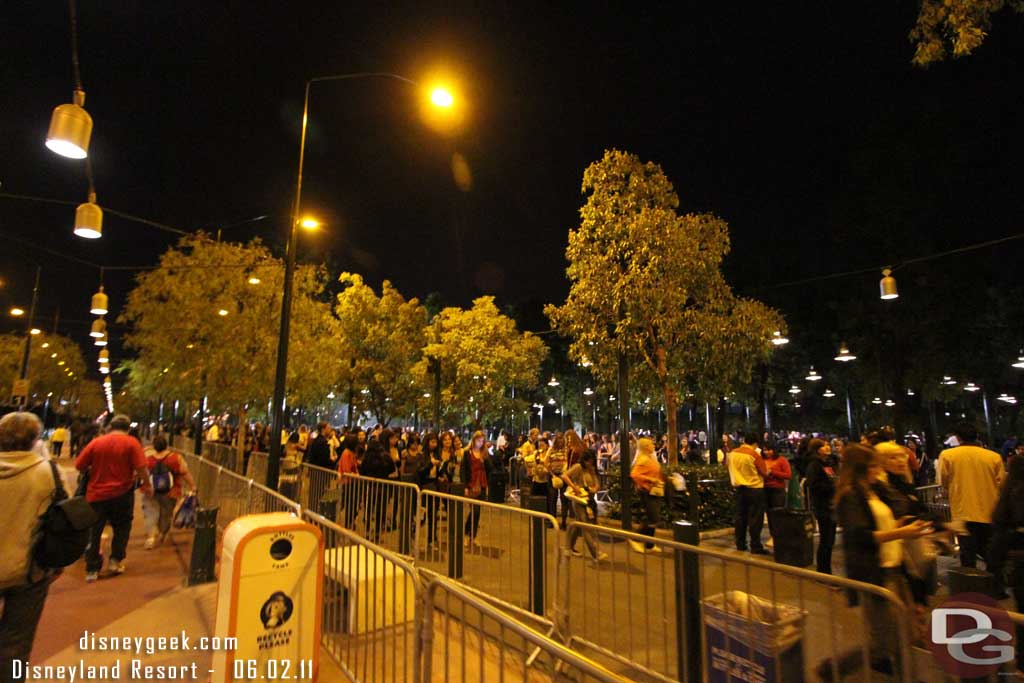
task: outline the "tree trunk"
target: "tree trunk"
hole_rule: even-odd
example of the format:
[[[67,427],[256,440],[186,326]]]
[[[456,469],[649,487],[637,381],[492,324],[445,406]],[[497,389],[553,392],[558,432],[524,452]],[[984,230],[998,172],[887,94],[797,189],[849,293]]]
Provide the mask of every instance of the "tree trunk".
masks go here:
[[[657,375],[662,385],[663,395],[667,412],[670,416],[668,426],[668,447],[667,451],[669,466],[678,466],[678,432],[675,420],[675,411],[677,399],[676,392],[669,384],[667,366],[666,352],[664,348],[658,348],[655,353]]]
[[[245,467],[245,457],[244,459],[245,447],[247,409],[244,405],[239,409],[238,418],[237,440],[236,453],[236,469],[242,476],[246,476]]]
[[[678,443],[677,404],[678,398],[674,389],[664,385],[663,389],[666,412],[666,417],[668,433],[668,457],[670,466],[674,466],[678,465]]]

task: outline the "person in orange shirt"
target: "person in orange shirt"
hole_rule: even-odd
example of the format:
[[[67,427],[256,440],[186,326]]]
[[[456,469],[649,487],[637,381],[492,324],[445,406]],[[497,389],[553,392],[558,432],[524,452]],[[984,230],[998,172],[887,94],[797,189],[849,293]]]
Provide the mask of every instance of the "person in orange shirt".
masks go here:
[[[655,536],[655,529],[660,520],[660,511],[662,500],[664,496],[664,478],[660,465],[654,455],[655,449],[654,442],[647,438],[642,438],[637,441],[637,455],[632,467],[630,475],[639,494],[644,510],[644,525],[641,529],[641,533],[651,537]],[[659,548],[648,542],[642,545],[637,542],[630,541],[631,546],[639,552],[660,552]]]
[[[775,532],[772,522],[773,517],[771,512],[772,508],[786,508],[786,491],[793,472],[787,459],[779,454],[773,449],[765,449],[763,453],[766,470],[764,488],[766,509],[768,510],[768,518],[770,534],[774,542]]]

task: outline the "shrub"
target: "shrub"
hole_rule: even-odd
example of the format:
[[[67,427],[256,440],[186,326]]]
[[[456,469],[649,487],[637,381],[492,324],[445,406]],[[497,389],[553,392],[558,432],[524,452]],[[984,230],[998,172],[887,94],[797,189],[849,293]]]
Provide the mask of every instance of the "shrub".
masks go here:
[[[731,527],[734,523],[734,494],[729,482],[727,469],[721,465],[705,465],[681,464],[674,467],[663,466],[662,470],[666,477],[666,496],[663,500],[661,513],[663,526],[679,519],[691,521],[691,497],[696,483],[698,522],[700,531]],[[610,506],[610,516],[615,519],[621,519],[621,487],[619,467],[610,467],[607,474],[607,489],[612,500],[617,501]],[[631,502],[632,517],[636,520],[643,517],[643,509],[638,496],[634,496]],[[682,474],[686,483],[686,491],[675,491],[670,478],[676,473]]]

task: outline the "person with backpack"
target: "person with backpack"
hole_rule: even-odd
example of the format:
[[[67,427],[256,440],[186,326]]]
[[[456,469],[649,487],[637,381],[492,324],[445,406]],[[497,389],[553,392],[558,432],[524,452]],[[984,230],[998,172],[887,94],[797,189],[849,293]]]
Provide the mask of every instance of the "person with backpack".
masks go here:
[[[4,521],[3,543],[0,552],[0,601],[3,605],[0,621],[0,679],[9,680],[13,660],[27,660],[31,652],[36,629],[50,585],[58,572],[39,568],[33,561],[33,551],[41,531],[41,517],[52,501],[59,482],[47,460],[32,450],[42,431],[42,425],[34,414],[26,411],[7,414],[0,421],[0,512]]]
[[[142,501],[143,514],[145,519],[146,537],[144,547],[148,550],[163,542],[169,532],[174,510],[183,493],[182,482],[186,484],[189,490],[194,490],[195,485],[184,461],[179,454],[170,450],[165,435],[157,435],[152,441],[152,452],[147,454],[147,466],[152,486],[152,492],[143,496]]]

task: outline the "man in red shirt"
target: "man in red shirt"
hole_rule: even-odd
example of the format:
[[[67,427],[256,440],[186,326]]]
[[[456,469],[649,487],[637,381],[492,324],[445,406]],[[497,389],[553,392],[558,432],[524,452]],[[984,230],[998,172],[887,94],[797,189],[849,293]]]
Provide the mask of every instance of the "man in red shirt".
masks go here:
[[[108,568],[117,575],[125,571],[124,561],[134,513],[134,491],[136,481],[141,481],[144,492],[152,493],[148,475],[147,463],[141,444],[127,433],[130,428],[130,417],[117,414],[111,421],[109,433],[90,442],[77,457],[75,465],[79,471],[88,472],[87,499],[99,516],[99,522],[91,529],[89,545],[86,550],[86,582],[96,581],[103,563],[100,548],[103,529],[108,522],[112,525],[114,535]]]

